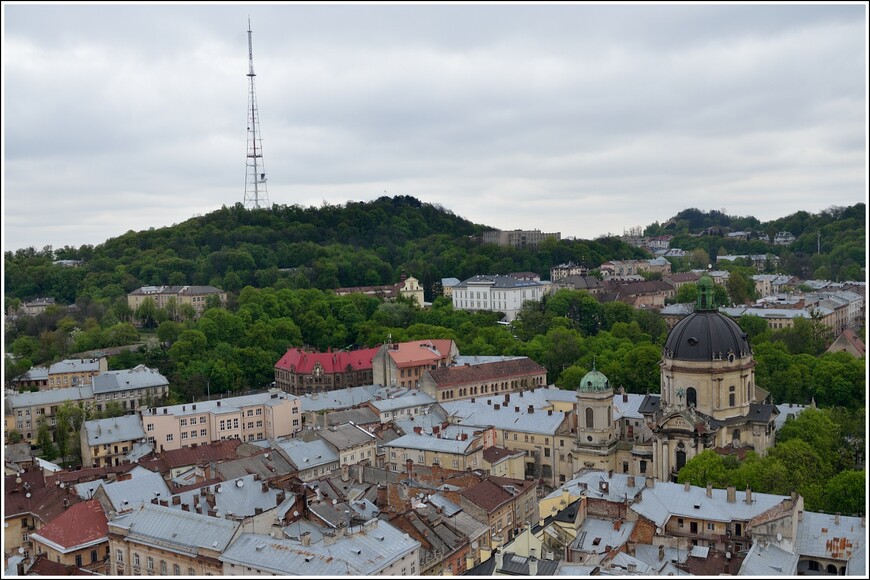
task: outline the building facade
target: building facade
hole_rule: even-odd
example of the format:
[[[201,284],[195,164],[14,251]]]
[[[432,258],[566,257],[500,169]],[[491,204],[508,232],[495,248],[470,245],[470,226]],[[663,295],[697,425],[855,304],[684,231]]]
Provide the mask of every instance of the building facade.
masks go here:
[[[546,286],[538,282],[517,280],[508,276],[490,275],[478,275],[466,280],[454,287],[452,298],[454,309],[470,311],[488,311],[504,313],[504,320],[510,322],[514,320],[525,302],[530,301],[540,302],[545,294]]]
[[[509,392],[532,389],[546,385],[547,377],[547,370],[525,356],[517,359],[473,365],[464,365],[448,366],[425,371],[420,382],[421,390],[439,402],[468,398],[495,393]]]
[[[225,291],[211,286],[175,286],[163,285],[159,286],[144,286],[128,294],[128,306],[135,312],[149,297],[157,308],[165,308],[172,303],[177,307],[184,305],[189,305],[193,307],[197,316],[201,315],[205,309],[207,300],[211,296],[215,296],[219,299],[222,306],[226,305],[227,296]]]
[[[453,363],[460,354],[456,345],[451,339],[434,339],[395,343],[389,342],[378,348],[372,359],[372,376],[373,382],[384,386],[419,387],[421,379],[426,371],[447,366]]]
[[[275,382],[277,387],[286,392],[299,396],[306,394],[325,392],[373,384],[372,364],[374,356],[378,352],[377,348],[321,353],[310,352],[299,348],[292,348],[275,364]]]
[[[113,401],[121,405],[124,410],[131,413],[139,410],[143,407],[152,407],[169,395],[169,380],[155,369],[151,369],[143,365],[139,365],[131,369],[105,372],[93,378],[93,387],[97,413],[101,412]]]

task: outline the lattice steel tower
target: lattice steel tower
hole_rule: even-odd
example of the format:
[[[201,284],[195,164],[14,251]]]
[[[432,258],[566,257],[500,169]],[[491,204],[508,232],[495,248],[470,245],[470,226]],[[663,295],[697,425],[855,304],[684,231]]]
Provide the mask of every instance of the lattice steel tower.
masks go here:
[[[248,37],[249,67],[248,77],[249,81],[248,112],[247,147],[246,176],[244,203],[245,208],[256,209],[268,209],[270,205],[266,185],[266,177],[262,153],[262,138],[260,132],[259,120],[255,90],[255,76],[253,64],[252,45],[252,31],[249,17]]]

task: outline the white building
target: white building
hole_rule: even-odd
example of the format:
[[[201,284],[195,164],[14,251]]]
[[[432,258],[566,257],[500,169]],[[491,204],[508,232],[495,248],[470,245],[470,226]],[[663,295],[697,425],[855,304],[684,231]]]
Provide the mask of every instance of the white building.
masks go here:
[[[454,287],[452,297],[454,310],[503,312],[505,321],[513,321],[526,301],[540,302],[545,294],[545,286],[539,282],[520,280],[508,276],[492,275],[477,275],[462,282]]]

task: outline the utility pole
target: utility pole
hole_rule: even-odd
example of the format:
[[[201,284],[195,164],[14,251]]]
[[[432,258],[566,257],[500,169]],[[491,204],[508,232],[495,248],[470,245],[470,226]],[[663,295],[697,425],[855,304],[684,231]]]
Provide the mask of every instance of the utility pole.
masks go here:
[[[820,230],[817,234],[817,254],[820,254],[820,240],[821,234]]]
[[[252,31],[249,17],[248,36],[249,70],[247,74],[249,80],[247,146],[246,177],[244,200],[244,207],[251,209],[268,209],[270,205],[266,185],[266,175],[262,158],[262,138],[260,134],[259,121],[255,89],[255,77],[252,52]]]

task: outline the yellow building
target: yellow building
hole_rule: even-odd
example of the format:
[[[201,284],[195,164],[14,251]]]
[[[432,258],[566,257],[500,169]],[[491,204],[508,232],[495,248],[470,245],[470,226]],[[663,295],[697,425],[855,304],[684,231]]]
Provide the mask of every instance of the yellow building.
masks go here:
[[[94,499],[70,507],[31,536],[37,553],[44,553],[50,561],[85,569],[95,572],[106,573],[109,553],[108,530],[107,518],[99,501]]]
[[[126,416],[88,421],[84,423],[80,432],[80,436],[83,466],[90,466],[97,467],[119,465],[123,460],[125,455],[132,450],[135,443],[144,441],[145,433],[138,415]]]

